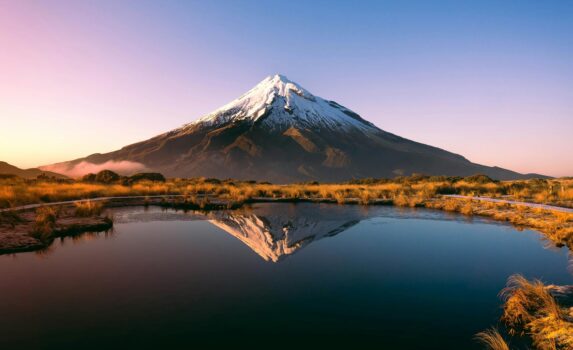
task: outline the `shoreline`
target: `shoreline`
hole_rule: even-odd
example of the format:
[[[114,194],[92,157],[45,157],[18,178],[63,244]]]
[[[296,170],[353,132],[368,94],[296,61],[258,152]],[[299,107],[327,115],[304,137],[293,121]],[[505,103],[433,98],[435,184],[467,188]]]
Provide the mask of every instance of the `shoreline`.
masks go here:
[[[164,195],[150,195],[103,197],[52,202],[30,204],[9,208],[4,208],[0,209],[0,213],[29,210],[49,206],[53,206],[66,205],[78,203],[99,202],[123,200],[184,198],[188,198],[188,195],[176,194],[168,194]],[[294,203],[298,202],[321,203],[348,204],[377,205],[394,205],[392,199],[372,199],[366,204],[362,203],[361,199],[352,197],[344,199],[342,203],[334,199],[329,198],[311,197],[286,197],[282,198],[262,197],[253,197],[243,201],[243,203],[256,203],[277,202]],[[488,197],[482,197],[458,195],[443,195],[430,199],[430,201],[442,198],[446,198],[472,200],[529,207],[552,211],[567,213],[573,213],[573,208],[543,204],[531,202],[518,201]],[[206,198],[220,200],[222,204],[225,201],[229,202],[232,200],[223,200],[216,196],[203,195],[199,198]]]
[[[33,204],[0,210],[0,255],[39,250],[49,247],[53,240],[59,237],[73,236],[87,232],[102,232],[113,228],[113,219],[98,216],[78,217],[69,211],[77,203],[101,202],[104,207],[109,208],[127,206],[145,206],[152,205],[179,210],[198,210],[209,211],[238,209],[245,204],[266,203],[326,203],[342,205],[375,205],[406,206],[439,210],[449,212],[455,212],[465,216],[478,216],[491,218],[492,220],[509,223],[518,228],[526,228],[535,230],[552,241],[558,246],[573,248],[573,209],[551,206],[534,203],[503,200],[485,197],[477,197],[454,195],[444,195],[428,199],[422,202],[412,201],[399,202],[391,199],[376,199],[368,200],[367,204],[359,198],[344,198],[344,199],[296,197],[279,198],[255,197],[237,201],[206,195],[189,198],[189,196],[175,194],[170,195],[101,197],[90,199]],[[43,240],[33,237],[31,232],[35,218],[34,211],[44,207],[63,207],[65,215],[57,220],[56,228]],[[24,222],[10,224],[3,221],[1,214],[20,212],[17,217],[24,216]]]

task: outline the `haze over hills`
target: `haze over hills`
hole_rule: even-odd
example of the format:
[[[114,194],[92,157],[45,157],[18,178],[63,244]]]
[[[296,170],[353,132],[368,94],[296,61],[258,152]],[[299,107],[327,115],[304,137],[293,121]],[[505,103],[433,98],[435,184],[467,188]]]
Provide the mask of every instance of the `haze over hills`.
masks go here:
[[[117,151],[104,154],[95,154],[75,160],[41,167],[41,169],[53,171],[72,176],[78,176],[106,168],[125,174],[146,170],[160,172],[169,177],[212,177],[263,180],[277,182],[310,181],[337,181],[369,177],[392,177],[417,173],[432,175],[466,176],[481,173],[500,180],[539,177],[533,174],[526,175],[497,167],[490,167],[473,163],[460,155],[403,138],[380,129],[349,109],[333,101],[326,100],[314,95],[296,83],[281,75],[274,75],[266,78],[239,98],[194,122],[147,140],[127,146]]]

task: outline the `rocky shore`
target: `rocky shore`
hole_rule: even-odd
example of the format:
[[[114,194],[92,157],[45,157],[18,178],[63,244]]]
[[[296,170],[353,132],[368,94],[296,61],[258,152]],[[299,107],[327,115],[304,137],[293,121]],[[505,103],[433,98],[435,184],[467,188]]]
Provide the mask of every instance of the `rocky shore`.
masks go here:
[[[52,230],[41,235],[36,232],[36,219],[37,215],[35,211],[26,211],[15,213],[9,212],[0,214],[0,255],[21,252],[39,250],[46,248],[58,237],[71,236],[81,234],[87,232],[101,232],[109,230],[113,227],[113,219],[103,216],[98,216],[80,217],[76,215],[72,207],[61,207]]]

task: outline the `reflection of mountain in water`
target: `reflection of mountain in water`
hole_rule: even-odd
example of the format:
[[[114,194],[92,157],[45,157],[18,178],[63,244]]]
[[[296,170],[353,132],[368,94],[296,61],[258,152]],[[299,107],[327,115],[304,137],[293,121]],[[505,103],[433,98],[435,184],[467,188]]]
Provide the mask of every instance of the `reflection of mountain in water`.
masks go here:
[[[333,236],[358,223],[366,214],[359,207],[307,204],[286,205],[277,203],[255,206],[249,210],[229,212],[216,212],[209,215],[211,223],[239,239],[266,260],[276,262],[314,241],[326,237]]]

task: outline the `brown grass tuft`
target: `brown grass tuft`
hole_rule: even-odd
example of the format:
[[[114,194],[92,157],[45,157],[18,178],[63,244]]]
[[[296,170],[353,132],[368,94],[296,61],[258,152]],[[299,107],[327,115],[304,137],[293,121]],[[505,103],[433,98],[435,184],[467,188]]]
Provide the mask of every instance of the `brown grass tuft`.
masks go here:
[[[502,290],[501,295],[505,302],[502,319],[506,324],[510,334],[529,335],[532,339],[533,343],[538,349],[547,350],[573,349],[573,321],[567,316],[567,312],[560,306],[542,282],[538,280],[529,281],[519,274],[509,277],[506,288]]]
[[[503,338],[497,329],[492,328],[485,331],[476,334],[476,339],[483,344],[490,350],[510,350],[509,346]]]
[[[34,237],[42,241],[46,240],[52,233],[56,227],[56,223],[59,213],[59,209],[51,206],[46,206],[36,209],[36,216],[32,233],[30,234]]]
[[[103,209],[103,203],[94,201],[84,201],[80,202],[74,202],[75,208],[75,215],[81,217],[85,217],[96,216],[100,215]]]

